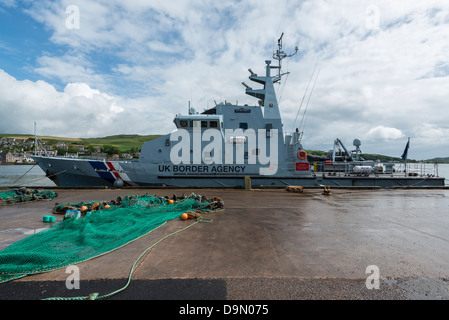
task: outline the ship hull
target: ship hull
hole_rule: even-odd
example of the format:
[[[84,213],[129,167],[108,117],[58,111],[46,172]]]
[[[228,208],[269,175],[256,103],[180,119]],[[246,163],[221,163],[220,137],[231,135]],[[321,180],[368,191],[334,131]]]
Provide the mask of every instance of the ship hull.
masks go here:
[[[423,177],[417,176],[410,177],[403,175],[378,174],[364,175],[335,175],[327,173],[315,173],[310,171],[299,176],[295,176],[293,172],[284,171],[280,170],[279,174],[270,176],[257,174],[249,172],[245,174],[195,174],[175,173],[171,172],[164,174],[157,172],[158,165],[139,161],[115,161],[93,160],[47,157],[33,157],[37,164],[43,169],[47,176],[59,186],[74,187],[94,187],[153,186],[191,187],[245,187],[245,177],[251,177],[251,187],[265,187],[297,185],[306,187],[317,186],[344,187],[373,187],[386,188],[409,187],[443,187],[446,179],[439,177],[427,176]]]

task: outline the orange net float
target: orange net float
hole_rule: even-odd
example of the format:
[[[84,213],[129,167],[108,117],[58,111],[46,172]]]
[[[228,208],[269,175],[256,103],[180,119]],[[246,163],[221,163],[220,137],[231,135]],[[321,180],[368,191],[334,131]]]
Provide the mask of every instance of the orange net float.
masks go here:
[[[199,213],[197,213],[193,211],[188,211],[183,213],[182,213],[180,218],[183,220],[191,219],[199,217]]]
[[[180,218],[183,220],[185,220],[189,219],[189,217],[187,213],[183,213]]]

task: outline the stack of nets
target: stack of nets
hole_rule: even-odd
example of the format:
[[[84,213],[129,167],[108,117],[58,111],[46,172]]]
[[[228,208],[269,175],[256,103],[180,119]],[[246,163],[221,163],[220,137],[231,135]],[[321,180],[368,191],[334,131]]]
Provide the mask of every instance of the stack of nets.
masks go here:
[[[56,204],[55,209],[61,213],[65,210],[86,206],[90,209],[76,218],[65,219],[56,225],[13,244],[0,252],[0,283],[23,277],[28,275],[46,272],[82,262],[99,256],[121,247],[135,240],[168,221],[178,218],[185,212],[196,212],[202,214],[218,210],[223,208],[223,201],[218,198],[208,199],[194,194],[173,199],[146,194],[142,196],[130,195],[116,201],[105,202],[101,201],[91,202],[101,204],[93,209],[91,203],[64,204]]]
[[[24,187],[5,191],[0,191],[0,205],[5,205],[21,203],[40,200],[51,200],[57,197],[57,193],[53,191],[47,190],[42,190],[28,189]]]

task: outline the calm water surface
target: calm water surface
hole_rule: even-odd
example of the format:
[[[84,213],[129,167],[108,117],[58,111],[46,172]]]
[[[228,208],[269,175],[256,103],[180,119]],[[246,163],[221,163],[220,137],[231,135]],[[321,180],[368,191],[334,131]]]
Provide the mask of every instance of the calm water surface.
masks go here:
[[[30,186],[45,187],[56,186],[56,184],[48,178],[46,177],[44,172],[39,166],[27,165],[0,165],[0,186]]]

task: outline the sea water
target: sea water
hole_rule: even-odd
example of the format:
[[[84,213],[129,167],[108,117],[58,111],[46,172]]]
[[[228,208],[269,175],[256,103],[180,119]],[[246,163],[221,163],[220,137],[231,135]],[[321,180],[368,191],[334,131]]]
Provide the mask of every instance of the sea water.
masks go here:
[[[26,186],[47,187],[56,186],[56,184],[48,178],[46,177],[45,173],[39,166],[35,165],[0,165],[0,187],[21,186]]]
[[[55,183],[45,176],[45,172],[37,165],[0,165],[0,187],[21,186],[26,186],[47,187],[56,186]],[[446,178],[445,185],[449,187],[449,164],[438,164],[438,176]]]

